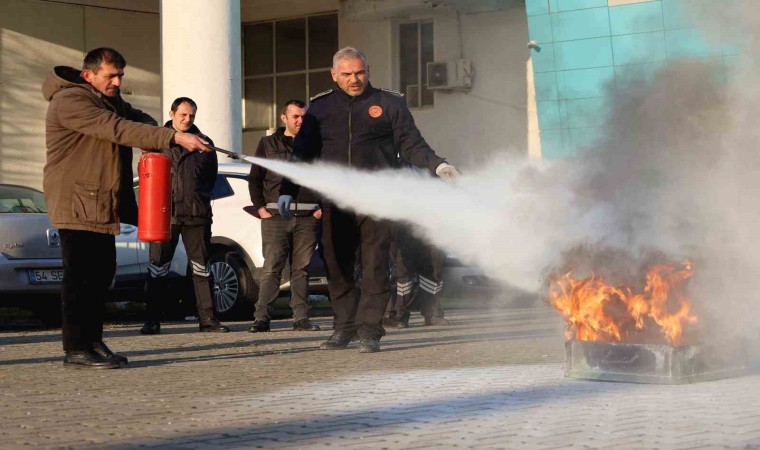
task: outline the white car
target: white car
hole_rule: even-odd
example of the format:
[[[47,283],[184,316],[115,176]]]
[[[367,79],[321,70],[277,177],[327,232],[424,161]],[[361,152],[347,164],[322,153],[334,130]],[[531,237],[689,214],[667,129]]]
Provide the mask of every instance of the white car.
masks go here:
[[[262,247],[260,220],[251,204],[247,178],[250,170],[250,164],[238,163],[234,164],[220,164],[217,178],[212,194],[213,222],[209,263],[216,313],[222,318],[252,318],[253,307],[258,296],[259,272],[264,262]],[[122,233],[117,239],[117,272],[113,288],[117,296],[121,294],[125,298],[135,298],[135,294],[142,295],[145,281],[148,275],[149,253],[149,244],[140,241],[137,237],[137,227],[125,224],[120,227]],[[186,279],[177,279],[186,275],[188,267],[187,256],[181,241],[175,253],[170,270],[170,276],[176,280],[174,291],[180,303],[180,312],[193,313],[195,306],[191,283]],[[310,267],[310,293],[323,294],[327,293],[327,284],[321,259],[316,252]],[[289,291],[289,271],[286,265],[280,290]],[[138,183],[135,179],[135,194],[138,199]],[[166,302],[169,308],[174,306]]]
[[[54,325],[60,322],[60,290],[63,277],[60,243],[57,230],[52,227],[47,216],[43,193],[31,188],[12,185],[0,185],[0,231],[0,306],[17,306],[33,310],[47,323]],[[221,164],[212,195],[212,206],[214,215],[209,262],[216,310],[221,318],[251,318],[258,291],[259,270],[263,265],[260,221],[250,201],[247,178],[250,168],[250,164]],[[143,300],[148,273],[149,255],[149,244],[139,240],[136,225],[122,224],[116,240],[117,266],[110,300]],[[187,255],[180,239],[170,269],[170,276],[175,298],[166,299],[164,306],[171,315],[195,314],[195,300],[190,279],[186,276],[188,268]],[[327,284],[321,259],[316,252],[310,267],[310,292],[316,294],[327,294]],[[289,270],[286,265],[280,290],[289,291]],[[134,187],[137,199],[139,186],[135,178]]]
[[[0,184],[0,213],[0,231],[0,292],[5,306],[21,306],[34,310],[48,323],[60,321],[60,288],[62,277],[62,264],[57,231],[49,223],[42,193],[33,189]],[[260,221],[250,200],[247,180],[250,164],[219,164],[219,173],[212,195],[213,222],[209,265],[217,314],[224,319],[237,318],[250,319],[258,293],[259,272],[263,262]],[[143,300],[148,273],[149,245],[139,240],[136,225],[121,224],[121,234],[116,237],[117,269],[110,300]],[[500,295],[503,289],[484,276],[479,270],[449,257],[444,270],[444,297],[470,299]],[[171,264],[170,275],[176,297],[165,301],[164,307],[174,315],[194,314],[195,302],[191,283],[187,275],[188,263],[184,247],[180,241]],[[327,282],[323,263],[317,251],[309,268],[311,294],[327,295]],[[282,291],[289,291],[289,270],[286,264],[281,286]],[[135,179],[134,186],[137,199],[139,185]]]

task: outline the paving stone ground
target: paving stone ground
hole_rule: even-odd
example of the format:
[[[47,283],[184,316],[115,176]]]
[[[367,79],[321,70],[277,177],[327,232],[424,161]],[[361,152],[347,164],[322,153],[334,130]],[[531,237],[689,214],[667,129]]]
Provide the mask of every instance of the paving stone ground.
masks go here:
[[[290,320],[275,321],[272,332],[254,335],[245,332],[251,323],[231,323],[233,333],[201,334],[192,322],[163,323],[161,336],[140,336],[137,323],[107,326],[106,342],[131,360],[127,369],[98,371],[64,368],[61,363],[60,331],[0,331],[0,448],[169,448],[173,449],[238,448],[378,448],[627,449],[680,449],[717,448],[760,449],[760,375],[673,386],[584,381],[564,378],[564,327],[555,313],[541,304],[531,308],[448,312],[451,327],[424,327],[417,316],[409,329],[389,331],[378,354],[358,354],[354,344],[344,351],[321,351],[316,348],[331,332],[292,332]],[[325,331],[331,327],[331,318],[316,319]]]

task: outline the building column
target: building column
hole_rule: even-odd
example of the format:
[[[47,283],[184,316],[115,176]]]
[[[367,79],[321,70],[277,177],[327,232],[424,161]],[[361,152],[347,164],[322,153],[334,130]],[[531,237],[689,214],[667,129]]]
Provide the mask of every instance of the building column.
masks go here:
[[[196,123],[200,130],[214,141],[215,145],[238,153],[242,152],[241,15],[240,0],[161,0],[161,55],[162,111],[165,120],[169,120],[169,110],[174,99],[182,96],[192,98],[198,105]],[[220,162],[227,162],[227,157],[220,155]]]

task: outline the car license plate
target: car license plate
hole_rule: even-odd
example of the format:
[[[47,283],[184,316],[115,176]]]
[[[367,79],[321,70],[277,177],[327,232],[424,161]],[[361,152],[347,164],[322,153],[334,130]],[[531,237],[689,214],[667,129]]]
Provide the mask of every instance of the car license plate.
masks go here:
[[[52,284],[61,283],[63,279],[63,269],[29,269],[28,274],[31,284]]]

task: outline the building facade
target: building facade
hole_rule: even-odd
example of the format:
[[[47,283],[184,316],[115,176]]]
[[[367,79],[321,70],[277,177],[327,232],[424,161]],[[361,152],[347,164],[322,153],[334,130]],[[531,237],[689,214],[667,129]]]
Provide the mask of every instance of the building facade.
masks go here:
[[[651,78],[669,62],[685,58],[696,58],[714,66],[716,79],[727,81],[737,66],[738,51],[719,36],[715,38],[708,33],[713,12],[739,7],[738,2],[727,0],[525,0],[530,38],[535,44],[531,48],[542,157],[550,159],[566,157],[594,144],[604,133],[614,91]]]
[[[6,0],[0,7],[0,182],[40,187],[45,157],[44,122],[46,104],[39,90],[46,73],[55,65],[80,66],[83,55],[92,48],[107,46],[120,50],[129,62],[121,92],[126,100],[162,121],[168,119],[168,106],[177,95],[193,97],[199,104],[197,123],[219,145],[250,155],[261,137],[278,125],[278,105],[288,98],[306,98],[333,86],[329,74],[332,53],[347,44],[364,50],[369,58],[373,85],[405,92],[419,128],[435,150],[461,167],[480,165],[492,154],[502,152],[526,155],[528,138],[528,24],[524,0],[429,1],[423,0],[295,0],[286,2],[271,0],[80,0],[74,1]],[[436,62],[454,78],[462,75],[460,60],[468,63],[469,88],[457,85],[450,89],[428,89],[427,62]]]
[[[332,87],[329,71],[333,51],[348,44],[366,51],[374,85],[404,92],[419,128],[434,149],[459,167],[478,167],[496,153],[554,159],[574,154],[603,136],[612,89],[625,89],[626,84],[654,74],[669,61],[689,56],[713,62],[717,76],[730,77],[738,57],[735,48],[704,36],[692,12],[701,6],[732,8],[738,0],[214,0],[4,0],[0,10],[0,182],[40,187],[45,156],[44,123],[46,104],[39,91],[44,75],[55,65],[79,66],[85,52],[95,47],[110,46],[122,51],[128,62],[122,93],[126,100],[160,120],[168,120],[168,107],[176,96],[190,96],[199,103],[197,123],[220,146],[251,155],[259,139],[278,126],[279,104],[290,98],[307,98]],[[428,62],[438,67],[433,80],[428,80]]]

